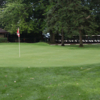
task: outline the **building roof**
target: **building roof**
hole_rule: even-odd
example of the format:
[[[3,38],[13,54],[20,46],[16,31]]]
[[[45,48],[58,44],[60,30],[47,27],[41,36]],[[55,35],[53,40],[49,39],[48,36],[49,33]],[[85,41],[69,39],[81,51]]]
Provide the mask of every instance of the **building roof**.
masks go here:
[[[0,33],[9,33],[3,29],[0,28]]]

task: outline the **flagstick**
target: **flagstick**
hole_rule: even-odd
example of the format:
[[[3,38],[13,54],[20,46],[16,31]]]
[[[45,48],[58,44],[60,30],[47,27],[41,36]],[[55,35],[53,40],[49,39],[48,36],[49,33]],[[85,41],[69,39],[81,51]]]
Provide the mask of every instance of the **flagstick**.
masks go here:
[[[20,38],[19,27],[17,30],[18,41],[19,43],[19,58],[20,56]]]
[[[19,45],[19,58],[20,56],[20,37],[18,37]]]

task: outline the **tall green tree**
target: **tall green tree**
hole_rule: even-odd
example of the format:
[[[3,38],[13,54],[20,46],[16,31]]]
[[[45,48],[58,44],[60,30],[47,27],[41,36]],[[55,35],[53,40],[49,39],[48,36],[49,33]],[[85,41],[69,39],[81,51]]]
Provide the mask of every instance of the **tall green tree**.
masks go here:
[[[70,22],[69,24],[70,24],[71,29],[70,29],[72,32],[73,33],[76,35],[79,34],[80,47],[84,46],[83,45],[82,40],[82,35],[84,35],[84,33],[88,35],[92,35],[96,33],[95,30],[95,29],[97,26],[95,22],[95,18],[93,14],[92,15],[92,10],[90,10],[90,8],[86,6],[82,5],[82,2],[81,4],[80,0],[75,1],[77,2],[71,3],[68,5],[68,11],[72,13],[69,14],[69,18],[68,18]]]
[[[64,44],[64,35],[70,36],[75,35],[79,35],[80,47],[82,47],[83,46],[82,39],[83,32],[87,34],[94,34],[95,32],[95,27],[97,27],[97,26],[94,21],[94,17],[91,10],[86,6],[82,5],[82,2],[79,0],[68,0],[70,1],[62,0],[63,1],[59,0],[50,0],[50,2],[53,2],[51,8],[48,10],[47,15],[48,15],[49,12],[52,16],[47,16],[47,22],[49,25],[47,25],[47,29],[50,29],[48,28],[52,27],[52,30],[56,31],[57,29],[58,31],[62,36],[62,47]],[[53,24],[50,24],[51,23]]]
[[[44,20],[44,15],[43,15],[45,7],[43,5],[42,7],[44,0],[6,0],[6,1],[3,6],[4,7],[0,8],[0,14],[1,14],[0,18],[2,26],[4,26],[4,28],[8,31],[12,33],[15,33],[18,27],[20,28],[20,33],[24,32],[29,33],[33,32],[34,33],[38,34],[42,34],[43,26],[44,22],[43,18]]]
[[[97,23],[98,27],[96,29],[99,35],[100,29],[100,1],[98,0],[80,0],[82,1],[82,5],[87,6],[91,11],[92,9],[92,14],[96,15],[95,16],[95,22]]]
[[[52,18],[53,18],[55,13],[56,9],[54,6],[56,2],[53,2],[49,0],[49,3],[46,9],[44,15],[46,16],[45,19],[46,17],[45,22],[45,26],[44,33],[48,33],[49,31],[50,35],[50,43],[53,44],[55,43],[55,35],[57,32],[54,27],[55,25],[56,20],[55,22],[54,20],[58,18],[57,17],[53,20]]]

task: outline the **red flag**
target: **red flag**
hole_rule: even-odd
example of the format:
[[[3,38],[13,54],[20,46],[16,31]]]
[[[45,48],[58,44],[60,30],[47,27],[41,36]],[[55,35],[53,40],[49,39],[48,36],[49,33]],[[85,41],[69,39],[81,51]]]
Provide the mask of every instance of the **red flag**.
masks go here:
[[[19,28],[17,30],[17,36],[20,37]]]

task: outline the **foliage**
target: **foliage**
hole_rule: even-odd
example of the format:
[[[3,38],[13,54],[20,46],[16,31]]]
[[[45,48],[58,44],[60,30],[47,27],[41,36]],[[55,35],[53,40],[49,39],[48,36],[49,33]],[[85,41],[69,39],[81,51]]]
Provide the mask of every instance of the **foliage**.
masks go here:
[[[79,31],[81,31],[83,35],[84,34],[92,35],[94,34],[98,34],[97,31],[99,31],[99,27],[98,27],[100,19],[99,18],[99,8],[100,2],[97,1],[99,0],[92,1],[94,0],[61,0],[63,1],[59,0],[1,0],[0,3],[0,22],[1,20],[0,26],[5,28],[8,31],[12,33],[15,33],[18,27],[20,28],[20,33],[36,33],[42,34],[43,29],[44,31],[44,33],[51,32],[55,34],[60,34],[64,33],[65,36],[70,37],[73,35],[79,35]],[[94,16],[95,15],[97,16]]]
[[[0,11],[1,14],[0,19],[3,27],[4,25],[5,29],[12,33],[16,32],[16,30],[19,26],[21,34],[24,31],[28,33],[35,31],[33,32],[38,33],[41,31],[42,31],[42,27],[41,26],[43,25],[41,25],[43,21],[42,22],[43,17],[42,15],[42,11],[41,9],[43,8],[40,8],[40,1],[42,0],[25,0],[27,1],[21,0],[7,0],[6,4],[5,2],[3,9],[2,7]]]
[[[82,0],[82,5],[89,7],[90,10],[92,10],[92,14],[95,15],[95,23],[99,26],[95,28],[97,29],[95,29],[97,34],[99,34],[100,28],[100,1],[98,0]]]
[[[0,43],[5,42],[7,42],[7,38],[1,38],[0,36]]]
[[[64,32],[66,36],[78,35],[80,34],[79,31],[82,31],[83,35],[84,33],[87,34],[93,34],[97,33],[95,31],[95,29],[98,27],[96,23],[95,22],[95,17],[92,13],[92,9],[91,11],[90,8],[81,4],[80,0],[75,0],[77,1],[73,0],[71,1],[61,0],[63,1],[57,0],[50,0],[51,4],[51,6],[47,7],[50,9],[47,11],[46,26],[47,31],[52,30],[53,30],[55,34],[55,31],[58,31],[59,34],[62,33],[62,29],[63,31]]]

